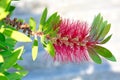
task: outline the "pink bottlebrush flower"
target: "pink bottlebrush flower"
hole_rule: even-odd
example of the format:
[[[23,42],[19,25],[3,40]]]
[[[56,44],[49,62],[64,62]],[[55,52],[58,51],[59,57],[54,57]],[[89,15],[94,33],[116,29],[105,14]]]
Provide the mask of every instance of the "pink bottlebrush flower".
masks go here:
[[[75,21],[65,20],[61,20],[59,27],[59,28],[56,39],[54,43],[54,47],[55,47],[56,54],[54,58],[55,61],[68,62],[79,62],[87,60],[88,61],[89,59],[87,50],[87,46],[93,45],[91,44],[92,43],[88,41],[89,32],[90,30],[86,22]]]
[[[45,9],[42,16],[40,24],[41,25],[39,29],[41,30],[43,34],[41,36],[41,42],[48,53],[53,57],[55,61],[64,62],[78,62],[87,61],[90,59],[91,59],[95,62],[99,64],[103,63],[102,62],[101,57],[103,57],[111,61],[116,61],[115,57],[112,54],[109,50],[104,47],[103,47],[99,45],[104,44],[109,41],[112,35],[109,35],[107,38],[106,36],[110,29],[110,27],[111,25],[106,22],[108,21],[104,21],[102,16],[99,14],[96,16],[95,17],[92,23],[91,27],[88,27],[87,23],[85,22],[75,21],[71,21],[67,19],[64,20],[60,18],[60,16],[56,13],[52,14],[46,21],[47,11],[47,9]]]

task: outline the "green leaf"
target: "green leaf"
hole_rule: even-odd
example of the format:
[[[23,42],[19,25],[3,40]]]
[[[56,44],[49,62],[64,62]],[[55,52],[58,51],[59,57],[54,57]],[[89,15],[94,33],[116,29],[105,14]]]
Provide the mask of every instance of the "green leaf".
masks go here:
[[[98,27],[95,25],[98,25],[98,21],[99,22],[101,18],[101,14],[100,13],[96,16],[95,17],[92,23],[92,27]]]
[[[11,67],[15,64],[16,64],[17,60],[20,59],[21,56],[23,52],[24,47],[22,47],[24,46],[20,47],[14,50],[11,56],[8,57],[10,58],[7,58],[3,64],[0,69],[1,72],[3,72],[10,68]]]
[[[46,22],[45,26],[43,28],[43,32],[47,33],[47,32],[51,30],[55,21],[54,19],[57,17],[57,12],[56,12],[50,16]]]
[[[102,32],[101,36],[100,34],[100,39],[98,40],[103,40],[105,36],[106,36],[110,29],[111,25],[112,24],[107,24]]]
[[[4,19],[9,13],[10,12],[4,12],[0,13],[0,20]]]
[[[5,43],[0,41],[0,49],[8,50],[6,46],[5,47]]]
[[[47,12],[48,12],[47,8],[45,8],[42,14],[40,21],[39,27],[38,31],[42,32],[43,30],[43,26],[45,25],[47,16]]]
[[[108,32],[109,32],[110,28],[111,25],[106,22],[108,21],[103,21],[103,16],[102,18],[101,14],[99,14],[94,18],[91,29],[90,34],[92,40],[101,41],[104,39]]]
[[[92,48],[88,48],[88,52],[91,58],[95,63],[100,64],[102,63],[102,60],[101,59],[97,54]]]
[[[8,37],[7,36],[5,43],[7,47],[11,50],[14,50],[14,46],[16,45],[16,41],[15,40]]]
[[[34,18],[31,17],[29,21],[30,27],[32,31],[35,31],[36,29],[36,20],[35,22]]]
[[[5,37],[1,32],[0,35],[0,41],[5,42]]]
[[[43,26],[43,30],[44,34],[49,34],[53,32],[54,30],[55,32],[54,28],[59,24],[60,20],[60,16],[56,14],[58,13],[57,12],[53,14],[48,18],[48,19],[44,27]],[[57,31],[56,30],[56,32],[57,32]]]
[[[42,14],[40,21],[40,25],[44,25],[46,21],[47,16],[47,12],[48,12],[47,8],[45,8]]]
[[[2,73],[0,73],[0,80],[10,80]]]
[[[49,27],[47,32],[46,30],[47,34],[48,34],[52,37],[55,37],[59,29],[60,17],[59,15],[55,17],[51,25],[52,27],[50,30]]]
[[[54,47],[52,43],[53,42],[48,42],[46,45],[46,47],[44,47],[49,54],[53,57],[55,56],[55,52]]]
[[[7,50],[4,51],[1,51],[0,54],[1,55],[4,57],[8,57],[13,54],[9,51]]]
[[[31,42],[32,40],[24,34],[20,32],[7,28],[0,28],[0,32],[9,37],[17,41],[22,42]]]
[[[4,59],[2,55],[0,53],[0,63],[3,63],[4,61]]]
[[[106,58],[109,58],[113,56],[111,52],[107,49],[101,46],[96,45],[93,47],[96,52],[102,56]]]
[[[6,17],[9,13],[9,11],[6,11],[6,10],[9,5],[11,1],[12,0],[0,0],[0,20],[1,20]]]
[[[94,19],[92,25],[90,33],[91,38],[94,40],[99,40],[99,38],[101,35],[103,31],[107,24],[107,21],[103,21],[103,16],[102,18],[101,14],[98,14]]]
[[[99,25],[101,24],[97,24],[101,22],[103,18],[101,18],[101,14],[99,13],[94,19],[92,23],[91,32],[90,30],[90,35],[94,36],[92,35],[97,34],[98,25]]]
[[[38,42],[37,38],[35,38],[32,46],[32,57],[33,61],[35,61],[37,57],[38,51]]]
[[[18,72],[19,71],[12,73],[6,76],[10,79],[8,80],[18,80],[27,75],[29,73],[26,71],[20,71]]]
[[[98,29],[98,32],[96,40],[99,40],[100,36],[101,37],[105,27],[107,26],[107,21],[105,21],[101,23]]]
[[[13,14],[11,13],[15,10],[15,6],[10,6],[8,11],[9,11],[10,14]]]
[[[104,44],[110,40],[112,35],[113,34],[110,35],[102,41],[101,40],[100,44]]]
[[[1,13],[6,10],[6,8],[10,5],[8,4],[12,1],[10,0],[0,0],[0,13]]]
[[[113,56],[109,58],[105,58],[111,61],[116,62],[116,60],[114,56],[112,55]]]
[[[46,37],[47,36],[43,35],[39,38],[41,38],[41,42],[45,48],[46,42]]]

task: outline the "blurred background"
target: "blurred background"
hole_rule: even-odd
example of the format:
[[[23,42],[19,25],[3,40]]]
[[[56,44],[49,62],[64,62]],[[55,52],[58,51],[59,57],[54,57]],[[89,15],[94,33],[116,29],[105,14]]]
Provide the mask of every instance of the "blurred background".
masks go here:
[[[99,65],[91,62],[86,62],[78,64],[74,63],[68,63],[64,64],[56,62],[54,63],[50,57],[45,56],[46,53],[41,44],[39,42],[39,52],[37,60],[34,62],[32,61],[31,52],[31,47],[29,46],[33,45],[29,43],[23,44],[25,43],[18,43],[16,47],[20,46],[21,45],[25,45],[26,49],[24,56],[23,54],[24,60],[19,62],[21,63],[20,64],[24,66],[29,72],[29,74],[22,80],[120,80],[120,40],[120,0],[21,0],[17,2],[18,1],[16,1],[12,4],[16,6],[16,9],[13,15],[13,17],[17,17],[20,18],[25,19],[26,22],[28,22],[30,17],[34,17],[37,22],[38,25],[41,14],[45,7],[47,7],[49,12],[48,16],[53,13],[57,11],[63,18],[67,18],[76,20],[87,21],[89,25],[92,23],[94,16],[98,14],[99,13],[101,13],[104,18],[104,20],[108,20],[108,22],[112,24],[111,31],[110,29],[110,34],[114,34],[113,35],[111,39],[107,44],[103,45],[104,46],[108,48],[114,55],[117,59],[117,62],[111,62],[104,59],[103,58],[103,63]]]

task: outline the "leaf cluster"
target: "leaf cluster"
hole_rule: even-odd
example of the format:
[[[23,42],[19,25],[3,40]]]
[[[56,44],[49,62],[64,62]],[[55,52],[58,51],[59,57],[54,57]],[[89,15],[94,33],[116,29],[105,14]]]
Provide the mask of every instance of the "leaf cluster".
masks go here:
[[[99,14],[94,18],[91,28],[90,33],[89,37],[90,35],[90,40],[93,41],[97,42],[99,44],[89,47],[88,46],[88,50],[89,54],[93,61],[99,64],[103,63],[102,62],[101,58],[99,57],[101,56],[111,61],[116,61],[115,57],[114,57],[110,51],[104,47],[100,46],[100,44],[104,44],[109,41],[112,35],[109,35],[107,38],[106,36],[108,33],[110,29],[111,25],[112,24],[108,24],[108,22],[103,20],[103,16],[102,18],[101,14]]]
[[[52,41],[49,40],[52,38],[58,36],[56,35],[58,31],[59,27],[60,20],[60,16],[56,13],[58,12],[53,13],[47,20],[47,17],[48,11],[46,7],[43,12],[40,20],[39,31],[42,31],[44,35],[41,36],[41,42],[43,45],[43,46],[49,54],[53,57],[55,56],[55,52],[54,47]],[[49,39],[47,39],[47,35],[48,37]]]
[[[10,26],[5,24],[4,22],[4,18],[9,15],[11,15],[13,11],[16,8],[13,6],[11,6],[11,0],[0,0],[0,80],[21,80],[23,76],[24,76],[28,73],[23,67],[18,64],[18,60],[22,60],[22,55],[24,51],[24,47],[22,46],[18,48],[14,49],[16,48],[14,48],[17,42],[31,42],[32,40],[24,34],[20,32],[19,32]],[[12,68],[16,69],[14,70],[16,71],[10,72],[8,71]]]

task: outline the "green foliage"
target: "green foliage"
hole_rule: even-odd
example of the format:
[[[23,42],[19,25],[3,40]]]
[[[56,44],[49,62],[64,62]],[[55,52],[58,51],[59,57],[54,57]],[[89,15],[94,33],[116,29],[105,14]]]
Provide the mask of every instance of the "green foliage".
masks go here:
[[[105,59],[107,59],[111,61],[116,62],[116,58],[112,55],[113,56]]]
[[[102,18],[101,14],[98,14],[94,19],[92,25],[90,33],[90,36],[94,36],[92,38],[95,40],[99,41],[103,41],[103,40],[108,33],[110,29],[111,24],[108,24],[107,21],[103,21],[103,16]]]
[[[60,17],[61,16],[57,15],[57,11],[56,13],[52,14],[48,19],[46,22],[45,26],[43,26],[43,30],[44,34],[48,34],[52,37],[54,37],[52,34],[52,33],[56,34],[57,33],[57,30],[53,30],[56,28],[56,25],[57,27],[60,21]],[[55,32],[56,32],[56,33],[55,33]]]
[[[21,80],[22,78],[22,77],[26,76],[28,72],[20,65],[18,64],[18,60],[23,60],[22,55],[24,50],[24,46],[20,47],[16,49],[13,47],[15,46],[17,42],[32,42],[32,40],[27,36],[21,32],[17,31],[16,28],[11,25],[10,26],[11,22],[5,23],[5,19],[7,15],[11,16],[15,8],[15,6],[11,6],[11,1],[19,1],[17,0],[0,0],[0,80]],[[36,60],[38,52],[38,41],[37,37],[38,35],[41,39],[41,42],[46,51],[53,57],[55,56],[55,51],[52,39],[56,37],[58,35],[56,35],[59,29],[60,17],[57,12],[53,13],[52,15],[47,18],[48,11],[47,8],[45,8],[42,14],[39,25],[39,29],[37,31],[36,27],[36,23],[35,19],[31,17],[29,21],[30,30],[28,27],[23,30],[33,31],[32,32],[32,34],[28,34],[34,36],[34,38],[32,46],[32,59],[35,60]],[[91,58],[95,63],[100,64],[102,63],[101,57],[103,57],[111,61],[116,61],[115,57],[112,54],[109,50],[101,46],[98,45],[100,44],[104,44],[109,41],[112,35],[109,35],[107,38],[106,36],[110,30],[111,24],[108,24],[108,22],[103,20],[103,17],[99,13],[94,19],[90,32],[90,36],[94,41],[98,41],[100,43],[97,45],[93,45],[95,46],[88,47],[88,51]],[[23,19],[17,19],[17,22],[25,23]],[[12,68],[16,69],[14,70],[16,71],[10,72],[8,71]]]
[[[48,12],[47,8],[45,8],[42,14],[40,21],[40,25],[44,26],[44,25],[46,22],[47,14]],[[41,30],[40,29],[40,31],[41,31]]]
[[[49,38],[56,37],[56,35],[58,31],[59,26],[58,25],[60,22],[60,16],[56,13],[58,12],[53,13],[47,20],[47,12],[48,14],[47,8],[45,8],[42,14],[40,21],[39,31],[41,31],[45,34],[41,36],[41,42],[43,45],[43,46],[48,53],[53,57],[55,56],[55,52],[53,44],[48,38],[47,40],[47,36],[51,37]]]
[[[102,62],[99,56],[99,55],[105,58],[106,59],[111,60],[109,61],[114,61],[115,63],[116,59],[115,58],[109,50],[101,46],[96,45],[92,47],[88,47],[88,51],[90,56],[95,63],[99,64],[103,63]]]
[[[57,34],[54,32],[57,32],[57,28],[56,28],[58,25],[60,21],[60,16],[56,13],[58,12],[53,13],[46,21],[47,14],[48,12],[46,7],[42,14],[40,22],[39,31],[41,31],[46,35],[51,35],[49,36],[53,37],[53,35]]]
[[[35,60],[36,60],[38,52],[38,42],[37,38],[35,38],[32,46],[32,59]]]
[[[8,28],[0,28],[0,32],[9,37],[17,41],[22,42],[31,42],[32,40],[28,37],[22,33],[19,32]],[[19,35],[19,36],[18,37],[18,35]]]
[[[22,47],[15,49],[12,53],[12,55],[11,55],[5,59],[5,61],[2,65],[0,69],[1,72],[3,72],[7,70],[15,64],[16,64],[17,60],[19,60],[23,52],[23,47]]]
[[[15,8],[16,7],[9,5],[11,4],[11,0],[0,0],[0,20],[4,19],[8,14],[12,14],[12,13]]]
[[[23,76],[24,77],[27,73],[27,71],[21,66],[17,63],[18,60],[22,60],[22,57],[21,57],[23,53],[24,47],[20,47],[16,49],[14,49],[14,45],[15,46],[17,42],[31,42],[32,40],[24,34],[15,30],[15,29],[3,22],[5,21],[3,19],[8,15],[12,15],[12,13],[15,8],[14,6],[11,6],[11,0],[0,0],[0,80],[21,80]],[[9,69],[12,68],[16,69],[16,71],[9,73]]]
[[[101,46],[96,45],[93,47],[96,52],[102,56],[106,58],[108,58],[112,57],[112,53],[107,49]]]
[[[112,36],[112,34],[110,35],[102,41],[101,42],[100,44],[104,44],[110,40]]]
[[[31,17],[29,21],[30,27],[32,31],[35,31],[36,29],[36,23],[34,19],[34,18]]]
[[[100,64],[102,63],[102,61],[100,57],[98,55],[92,48],[88,48],[88,51],[91,58],[95,63]]]
[[[5,41],[5,37],[1,32],[0,35],[0,41],[4,41],[3,42]]]
[[[40,30],[37,31],[36,27],[36,23],[35,19],[31,17],[29,21],[29,24],[32,31],[35,32],[34,37],[35,37],[32,45],[32,57],[33,61],[35,61],[37,57],[38,51],[38,45],[37,32]]]
[[[94,46],[95,51],[102,56],[107,59],[112,61],[116,61],[116,59],[115,58],[109,50],[101,46],[95,45],[97,46]]]
[[[53,57],[55,56],[55,52],[54,47],[52,43],[53,42],[49,42],[44,46],[46,47],[44,47],[49,54]]]
[[[95,45],[90,48],[93,50],[88,49],[88,51],[90,55],[90,56],[93,60],[95,62],[99,64],[100,62],[101,64],[101,60],[99,56],[99,55],[111,61],[116,61],[116,59],[115,58],[109,50],[101,46],[99,46],[100,44],[104,44],[109,41],[112,35],[109,35],[107,38],[106,36],[110,30],[111,24],[108,24],[108,22],[103,20],[103,16],[102,18],[101,14],[99,14],[94,18],[90,32],[91,41],[92,40],[93,40],[99,43],[98,44],[98,45]]]

